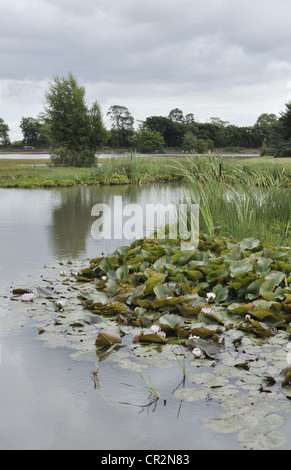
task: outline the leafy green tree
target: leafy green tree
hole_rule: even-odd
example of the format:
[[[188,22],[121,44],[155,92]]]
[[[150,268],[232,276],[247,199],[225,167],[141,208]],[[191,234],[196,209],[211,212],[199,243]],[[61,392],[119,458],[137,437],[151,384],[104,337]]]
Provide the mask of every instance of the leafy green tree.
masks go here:
[[[291,139],[291,101],[285,105],[285,111],[280,113],[280,119],[279,117],[280,127],[280,131],[283,139],[287,140]]]
[[[116,146],[120,148],[127,148],[129,145],[129,138],[133,135],[134,131],[134,119],[128,109],[124,106],[114,105],[109,108],[107,115],[109,116],[112,123],[111,132],[111,145]]]
[[[85,102],[85,88],[78,85],[74,76],[70,73],[67,78],[63,77],[55,76],[50,84],[49,89],[46,94],[46,111],[51,127],[51,132],[53,137],[61,146],[65,146],[69,149],[78,150],[82,149],[88,145],[88,127],[89,121],[87,109]]]
[[[139,152],[144,153],[163,152],[165,144],[164,138],[160,132],[143,129],[138,130],[140,131],[136,131],[134,135],[130,139],[131,146],[135,148]]]
[[[0,118],[0,145],[4,146],[8,146],[10,145],[9,130],[9,126],[6,124],[2,118]]]
[[[160,116],[152,116],[147,118],[143,123],[143,129],[159,132],[161,133],[164,139],[166,146],[170,148],[180,148],[182,144],[182,138],[185,131],[184,128],[184,124],[174,121],[168,117]]]
[[[101,108],[98,102],[96,100],[92,105],[89,111],[89,124],[90,122],[89,131],[90,129],[89,138],[89,147],[92,151],[96,152],[96,150],[102,148],[107,142],[109,138],[109,134],[104,125],[103,120]]]
[[[184,122],[184,118],[183,113],[179,108],[175,108],[169,112],[168,118],[174,122],[182,123]]]
[[[277,157],[291,157],[291,101],[285,104],[285,111],[282,111],[278,120],[278,125],[274,134],[273,134],[269,149],[267,149],[265,153],[273,153]]]
[[[254,132],[257,132],[261,140],[261,144],[262,146],[264,142],[267,145],[269,145],[273,135],[276,131],[278,123],[278,119],[276,115],[272,113],[271,114],[267,113],[263,113],[258,117],[256,122],[254,126]]]
[[[50,127],[50,137],[61,150],[54,152],[52,159],[55,165],[90,166],[95,164],[95,153],[98,146],[102,140],[102,136],[96,134],[100,132],[103,136],[103,130],[101,124],[100,110],[97,103],[92,104],[91,110],[88,110],[85,100],[85,87],[78,85],[77,80],[70,72],[67,77],[59,76],[55,76],[49,85],[49,89],[46,93],[46,102],[45,115]]]
[[[198,141],[197,137],[193,132],[189,130],[183,135],[182,143],[182,147],[185,151],[189,152],[193,151],[194,153],[196,150]]]
[[[40,133],[41,124],[37,119],[30,117],[22,117],[20,124],[20,127],[22,131],[23,137],[23,144],[26,145],[33,146],[37,146],[38,144]]]
[[[193,113],[188,113],[184,118],[184,122],[186,125],[195,123],[195,119]]]

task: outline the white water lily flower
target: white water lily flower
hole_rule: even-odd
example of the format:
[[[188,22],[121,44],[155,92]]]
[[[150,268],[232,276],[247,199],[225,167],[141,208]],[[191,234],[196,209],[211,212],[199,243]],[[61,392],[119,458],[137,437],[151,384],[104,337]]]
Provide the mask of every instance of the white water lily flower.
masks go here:
[[[61,270],[60,275],[64,277],[65,276],[67,275],[66,271],[62,271]]]
[[[169,300],[173,298],[174,297],[171,296],[167,297],[167,300]]]
[[[107,280],[107,277],[106,276],[102,276],[101,280],[102,279],[103,280]]]
[[[203,308],[200,310],[206,314],[210,314],[212,310],[211,308]]]
[[[206,298],[207,298],[207,302],[209,302],[215,299],[216,295],[215,294],[211,292],[212,293],[207,293]]]
[[[34,298],[34,293],[26,293],[22,295],[21,300],[24,302],[32,302]]]
[[[153,325],[152,324],[151,329],[154,333],[159,333],[160,331],[160,327],[157,325]]]
[[[199,336],[197,336],[190,334],[188,338],[189,339],[199,339]]]
[[[160,336],[166,337],[166,333],[161,330],[160,326],[156,325],[153,325],[152,324],[151,329],[154,333],[159,335]]]
[[[245,319],[248,323],[249,322],[251,318],[249,314],[248,313],[245,317]]]
[[[57,302],[57,306],[61,309],[63,309],[65,307],[66,303],[64,300],[60,300]]]
[[[197,347],[198,348],[194,348],[192,351],[192,352],[195,357],[196,358],[200,358],[202,354],[202,352],[201,348]]]

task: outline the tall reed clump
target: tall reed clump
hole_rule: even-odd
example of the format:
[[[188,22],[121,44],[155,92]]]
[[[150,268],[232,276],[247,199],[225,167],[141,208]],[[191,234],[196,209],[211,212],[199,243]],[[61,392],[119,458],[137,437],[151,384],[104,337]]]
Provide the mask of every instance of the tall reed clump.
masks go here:
[[[246,173],[240,166],[224,166],[222,171],[220,160],[212,157],[208,161],[205,157],[203,164],[200,160],[192,159],[191,164],[184,167],[180,165],[180,169],[188,183],[188,187],[184,195],[185,200],[194,204],[199,204],[200,224],[200,229],[212,237],[217,233],[228,235],[238,238],[253,237],[259,238],[263,242],[272,244],[276,246],[290,246],[291,236],[290,216],[291,212],[291,198],[290,189],[284,187],[284,173],[277,169],[274,173],[258,170]]]

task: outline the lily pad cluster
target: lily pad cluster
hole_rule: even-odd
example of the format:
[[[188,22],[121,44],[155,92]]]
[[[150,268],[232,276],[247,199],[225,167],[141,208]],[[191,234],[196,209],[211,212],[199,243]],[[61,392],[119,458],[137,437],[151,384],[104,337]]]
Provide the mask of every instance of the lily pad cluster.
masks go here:
[[[103,255],[86,262],[78,260],[62,265],[52,265],[42,277],[42,283],[35,288],[28,279],[23,288],[14,288],[10,300],[10,320],[19,318],[19,312],[26,312],[30,321],[35,320],[39,338],[49,347],[68,347],[75,351],[71,356],[77,359],[95,361],[113,362],[121,371],[127,370],[126,381],[138,379],[147,370],[158,392],[155,396],[187,406],[193,402],[217,402],[226,412],[219,417],[206,419],[203,425],[215,432],[232,433],[237,431],[240,444],[249,448],[277,448],[285,444],[284,435],[278,430],[284,423],[284,414],[291,414],[291,347],[290,338],[291,310],[290,248],[278,249],[262,244],[256,239],[237,240],[220,236],[212,240],[201,232],[198,248],[184,253],[178,240],[140,239],[125,247],[121,247],[107,257]],[[173,390],[160,390],[161,385],[155,376],[168,376],[167,370],[183,371],[183,381]],[[105,394],[106,381],[102,380],[102,367],[98,366],[93,376],[94,386]],[[156,369],[162,369],[165,375],[159,374]],[[119,382],[118,396],[122,387]]]
[[[251,238],[238,241],[222,237],[211,240],[207,235],[201,234],[197,250],[182,252],[179,240],[140,239],[133,242],[130,246],[118,248],[112,255],[95,258],[90,261],[90,266],[83,269],[76,277],[78,281],[95,283],[96,290],[81,294],[82,305],[94,314],[115,319],[122,325],[130,325],[141,328],[140,334],[135,336],[133,342],[182,342],[193,349],[200,348],[206,356],[212,358],[225,347],[220,334],[227,329],[232,328],[264,338],[274,336],[280,328],[289,333],[291,318],[291,280],[290,249],[278,249],[260,244],[259,240]]]

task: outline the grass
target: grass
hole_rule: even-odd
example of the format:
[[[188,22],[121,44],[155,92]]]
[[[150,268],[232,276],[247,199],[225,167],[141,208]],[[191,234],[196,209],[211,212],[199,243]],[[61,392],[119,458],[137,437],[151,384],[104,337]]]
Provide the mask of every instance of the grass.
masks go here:
[[[291,208],[290,185],[290,162],[275,162],[267,159],[263,165],[261,160],[236,163],[225,162],[221,172],[219,172],[220,159],[213,158],[208,160],[207,164],[199,159],[191,161],[191,168],[179,166],[189,184],[189,188],[185,193],[185,199],[200,206],[200,227],[212,238],[218,233],[237,238],[255,237],[266,243],[276,246],[290,246],[291,240],[291,225],[290,220]]]
[[[145,158],[131,155],[126,158],[112,158],[98,159],[98,166],[91,168],[59,167],[50,166],[50,160],[40,159],[27,160],[9,159],[0,159],[0,187],[10,188],[11,187],[28,188],[73,186],[81,184],[93,185],[114,184],[138,184],[155,182],[180,181],[182,176],[178,171],[170,167],[169,162],[171,160],[165,157],[157,158],[153,157]]]
[[[291,177],[291,158],[281,159],[276,159],[268,157],[235,160],[223,159],[210,154],[202,157],[189,156],[181,157],[172,157],[168,156],[158,157],[139,157],[135,155],[130,155],[126,158],[106,158],[97,160],[99,165],[93,168],[67,168],[50,166],[50,160],[44,159],[33,159],[29,160],[15,159],[0,159],[0,187],[10,187],[29,188],[75,186],[81,184],[93,185],[98,184],[142,184],[156,182],[179,182],[188,178],[186,174],[195,175],[199,180],[204,179],[207,183],[207,173],[210,167],[213,173],[219,174],[219,163],[222,163],[222,173],[224,179],[231,177],[233,182],[248,178],[265,180],[265,184],[273,184],[274,180],[282,180],[282,184],[286,186],[290,185]]]

